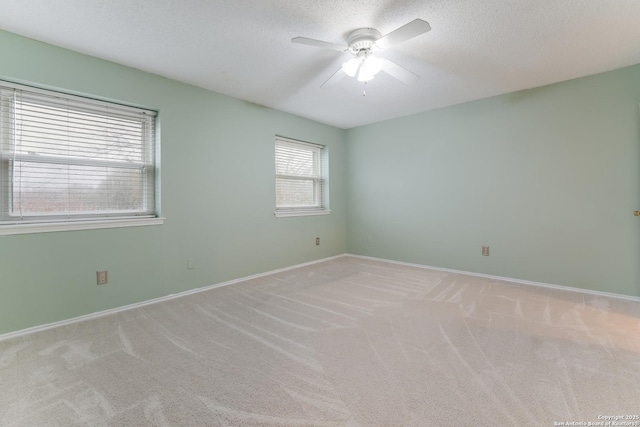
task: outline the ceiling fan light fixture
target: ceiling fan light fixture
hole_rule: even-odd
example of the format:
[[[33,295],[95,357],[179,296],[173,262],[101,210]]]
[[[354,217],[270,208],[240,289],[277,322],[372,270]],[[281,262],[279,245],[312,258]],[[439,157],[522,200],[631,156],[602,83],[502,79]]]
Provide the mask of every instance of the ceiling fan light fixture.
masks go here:
[[[378,72],[379,73],[382,69],[383,61],[382,59],[369,54],[367,54],[360,67],[358,75],[358,81],[364,82],[372,80]]]
[[[364,52],[342,64],[342,69],[345,74],[350,77],[357,77],[357,80],[362,82],[372,80],[376,74],[382,70],[383,60],[368,53]]]
[[[357,73],[360,66],[360,60],[357,58],[353,58],[348,61],[342,64],[342,69],[344,73],[350,77],[355,77]]]
[[[368,55],[365,59],[361,67],[361,71],[371,75],[375,75],[381,71],[383,64],[383,60],[380,58],[372,55]]]
[[[375,76],[373,74],[369,74],[361,70],[358,75],[357,80],[361,82],[367,82],[373,80]]]

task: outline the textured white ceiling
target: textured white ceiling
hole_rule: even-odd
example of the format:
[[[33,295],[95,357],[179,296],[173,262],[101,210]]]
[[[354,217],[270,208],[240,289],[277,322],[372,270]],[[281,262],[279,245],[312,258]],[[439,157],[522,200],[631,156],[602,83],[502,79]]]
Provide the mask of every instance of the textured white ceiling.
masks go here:
[[[539,86],[640,63],[640,0],[304,0],[0,0],[0,28],[25,36],[195,85],[245,100],[343,128],[348,128],[486,97]],[[376,27],[383,35],[416,18],[429,21],[432,30],[381,54],[421,76],[419,83],[408,87],[382,73],[366,85],[367,96],[362,96],[363,84],[347,77],[330,89],[319,87],[350,57],[346,54],[290,43],[291,37],[302,36],[343,44],[347,33],[361,27]]]

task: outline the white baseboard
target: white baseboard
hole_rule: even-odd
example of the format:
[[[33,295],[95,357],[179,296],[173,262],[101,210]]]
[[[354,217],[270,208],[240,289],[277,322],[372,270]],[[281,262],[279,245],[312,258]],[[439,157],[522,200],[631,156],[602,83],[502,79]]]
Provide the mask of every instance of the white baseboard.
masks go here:
[[[0,341],[43,331],[54,328],[101,317],[128,310],[162,302],[177,298],[202,292],[213,289],[231,285],[245,281],[299,268],[344,257],[351,257],[406,266],[460,274],[533,286],[548,288],[565,291],[575,292],[597,296],[621,299],[640,303],[640,297],[630,296],[618,294],[571,287],[498,276],[444,268],[373,257],[346,253],[343,254],[312,261],[257,274],[223,282],[182,292],[102,311],[76,317],[60,321],[32,327],[0,335]]]
[[[545,283],[531,281],[504,277],[464,271],[437,267],[425,265],[392,260],[367,256],[348,254],[344,255],[364,259],[412,267],[441,271],[472,276],[477,277],[503,281],[527,285],[554,289],[558,290],[582,293],[597,296],[621,299],[636,302],[640,302],[640,297],[631,296],[592,290]]]
[[[78,322],[97,318],[128,310],[162,302],[177,298],[202,292],[213,289],[231,285],[241,282],[311,265],[343,257],[346,255],[344,254],[334,256],[312,261],[257,274],[227,281],[178,293],[139,302],[115,308],[92,313],[64,320],[32,327],[4,334],[0,334],[0,341],[35,333],[58,327],[64,326]]]

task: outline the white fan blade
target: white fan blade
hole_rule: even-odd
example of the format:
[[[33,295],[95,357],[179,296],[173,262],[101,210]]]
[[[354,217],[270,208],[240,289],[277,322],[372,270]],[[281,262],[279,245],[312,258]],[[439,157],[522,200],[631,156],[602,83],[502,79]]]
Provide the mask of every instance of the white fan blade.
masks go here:
[[[405,84],[410,85],[418,82],[420,78],[418,75],[406,69],[387,59],[383,59],[383,63],[382,70],[393,77],[399,80]]]
[[[346,76],[346,75],[342,69],[343,68],[340,68],[326,81],[319,87],[324,88],[329,88],[334,86]]]
[[[377,40],[375,44],[378,48],[386,49],[401,43],[431,30],[431,26],[425,21],[420,19],[416,19],[398,28]]]
[[[291,40],[294,43],[307,45],[315,47],[323,48],[341,52],[346,52],[349,48],[346,46],[332,43],[314,39],[303,37],[296,37]]]

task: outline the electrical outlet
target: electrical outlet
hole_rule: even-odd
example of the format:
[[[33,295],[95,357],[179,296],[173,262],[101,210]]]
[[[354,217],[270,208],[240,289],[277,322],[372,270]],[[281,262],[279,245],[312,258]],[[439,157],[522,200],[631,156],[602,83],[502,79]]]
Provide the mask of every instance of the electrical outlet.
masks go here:
[[[482,255],[485,256],[489,256],[489,246],[482,246]]]
[[[97,271],[97,285],[101,285],[109,283],[108,282],[108,271],[104,270],[106,271]]]
[[[195,264],[192,260],[188,260],[187,263],[187,269],[190,270],[194,270],[195,268]]]
[[[318,237],[316,237],[316,246],[320,245],[320,238]]]

